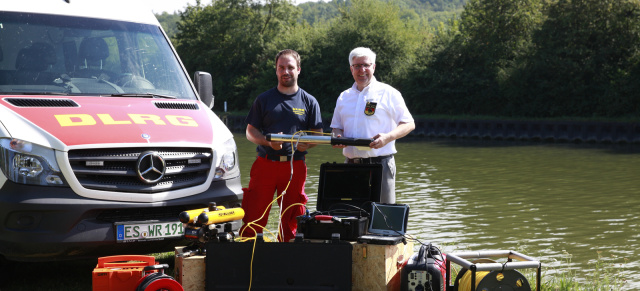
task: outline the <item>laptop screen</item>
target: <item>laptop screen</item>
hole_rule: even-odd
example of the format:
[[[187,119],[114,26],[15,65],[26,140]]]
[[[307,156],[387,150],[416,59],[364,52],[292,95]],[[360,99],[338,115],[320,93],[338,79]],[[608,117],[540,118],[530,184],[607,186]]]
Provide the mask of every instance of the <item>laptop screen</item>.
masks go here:
[[[394,204],[372,203],[370,222],[368,232],[374,234],[384,235],[403,236],[406,232],[408,218],[409,208],[408,204]]]

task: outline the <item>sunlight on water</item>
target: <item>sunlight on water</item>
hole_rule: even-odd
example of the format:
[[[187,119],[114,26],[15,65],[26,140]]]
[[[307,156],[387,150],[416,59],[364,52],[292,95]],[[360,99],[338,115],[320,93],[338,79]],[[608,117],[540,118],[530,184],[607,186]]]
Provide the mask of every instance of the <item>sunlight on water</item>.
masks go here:
[[[640,172],[640,147],[636,145],[597,145],[555,144],[459,140],[403,140],[397,144],[397,202],[411,205],[408,232],[423,242],[430,242],[447,252],[493,250],[515,250],[540,259],[543,263],[543,272],[551,273],[566,267],[568,256],[579,277],[586,278],[593,269],[600,250],[603,259],[614,264],[628,280],[625,289],[640,289],[640,213],[640,182],[637,177]],[[319,169],[322,162],[343,162],[341,152],[326,145],[320,145],[310,150],[307,161],[309,170],[306,191],[310,199],[308,205],[311,210],[315,210]],[[255,156],[255,147],[242,135],[236,135],[244,186],[248,185],[248,173]],[[277,209],[270,216],[269,228],[276,229]]]

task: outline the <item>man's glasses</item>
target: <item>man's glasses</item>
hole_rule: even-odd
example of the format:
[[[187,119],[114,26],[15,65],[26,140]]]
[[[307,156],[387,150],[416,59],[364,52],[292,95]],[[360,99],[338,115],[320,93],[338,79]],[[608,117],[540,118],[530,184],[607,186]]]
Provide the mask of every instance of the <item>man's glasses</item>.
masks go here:
[[[370,69],[373,64],[369,63],[370,64],[354,64],[350,66],[354,68],[354,69],[359,70],[362,68],[366,69]]]

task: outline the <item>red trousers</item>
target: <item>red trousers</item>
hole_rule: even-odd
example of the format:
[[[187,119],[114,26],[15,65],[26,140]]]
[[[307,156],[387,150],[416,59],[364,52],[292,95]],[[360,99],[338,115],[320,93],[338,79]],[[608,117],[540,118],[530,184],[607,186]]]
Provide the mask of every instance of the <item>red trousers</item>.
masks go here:
[[[254,237],[256,232],[260,234],[267,223],[270,210],[270,203],[286,189],[286,193],[276,200],[281,210],[281,230],[278,230],[278,241],[288,242],[295,237],[297,226],[296,217],[304,214],[305,207],[301,205],[290,206],[297,203],[306,204],[308,198],[304,192],[304,185],[306,180],[307,168],[304,160],[293,160],[293,177],[292,175],[291,162],[282,162],[269,160],[258,156],[251,169],[249,187],[243,189],[244,193],[242,207],[245,213],[243,220],[243,225],[240,231],[240,237]],[[256,224],[247,225],[252,222]]]

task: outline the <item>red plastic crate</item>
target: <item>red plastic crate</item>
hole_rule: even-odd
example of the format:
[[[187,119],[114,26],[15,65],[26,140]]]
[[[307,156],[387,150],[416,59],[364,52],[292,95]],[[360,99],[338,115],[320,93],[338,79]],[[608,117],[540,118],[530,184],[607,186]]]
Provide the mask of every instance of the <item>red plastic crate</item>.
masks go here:
[[[93,282],[93,291],[134,291],[143,277],[145,276],[144,267],[156,265],[158,264],[153,256],[131,255],[121,255],[119,256],[99,257],[97,266],[93,271],[92,284]]]

